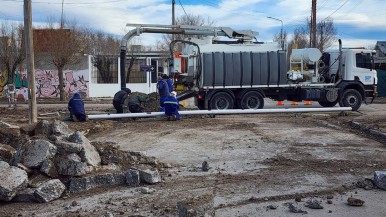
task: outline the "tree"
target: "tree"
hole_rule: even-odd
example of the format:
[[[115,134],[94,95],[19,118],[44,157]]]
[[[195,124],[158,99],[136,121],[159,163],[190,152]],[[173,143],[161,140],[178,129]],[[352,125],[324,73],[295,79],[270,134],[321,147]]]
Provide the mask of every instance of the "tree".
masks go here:
[[[47,46],[46,51],[51,60],[52,64],[56,67],[58,71],[59,81],[60,101],[65,101],[64,80],[63,69],[68,65],[73,65],[79,63],[84,53],[85,49],[84,36],[76,24],[76,22],[71,23],[64,19],[64,28],[60,28],[55,26],[52,22],[48,24],[48,28],[44,29],[44,38],[35,37],[35,40],[40,41],[44,40]]]
[[[177,18],[176,19],[176,25],[183,25],[202,26],[212,26],[216,23],[208,17],[206,18],[205,18],[200,15],[186,14],[188,15],[183,15]],[[172,40],[173,36],[169,34],[168,35],[164,35],[163,38],[162,42],[158,45],[159,50],[169,51],[169,46]],[[174,35],[174,39],[177,40],[182,40],[185,38],[190,38],[188,37],[197,38],[200,36],[194,35],[183,35],[177,34],[179,35]]]
[[[0,70],[5,68],[7,75],[7,83],[15,83],[15,72],[18,67],[22,64],[25,58],[25,50],[23,46],[24,44],[22,39],[23,29],[24,29],[23,25],[6,21],[0,22]]]
[[[273,41],[278,43],[280,46],[281,48],[282,44],[282,42],[284,46],[283,47],[285,46],[287,41],[288,35],[286,31],[284,30],[282,34],[282,36],[280,32],[274,35]]]
[[[334,26],[334,23],[332,18],[327,18],[317,23],[316,30],[317,40],[316,44],[318,49],[322,52],[326,50],[327,48],[331,46],[336,39],[337,30]],[[310,39],[311,27],[311,23],[309,19],[306,20],[306,24],[305,26],[301,26],[295,29],[294,31],[294,35],[290,43],[290,45],[289,49],[291,49],[295,44],[297,48],[303,48],[310,47]]]

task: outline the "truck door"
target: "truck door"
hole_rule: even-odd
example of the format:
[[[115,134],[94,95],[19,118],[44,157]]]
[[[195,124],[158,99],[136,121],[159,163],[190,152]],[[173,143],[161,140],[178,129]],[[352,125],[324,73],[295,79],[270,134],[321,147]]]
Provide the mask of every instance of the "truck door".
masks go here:
[[[359,52],[361,53],[354,53],[352,57],[353,57],[353,61],[352,70],[346,71],[346,72],[350,73],[351,71],[351,76],[348,77],[347,80],[354,80],[357,78],[365,85],[372,85],[374,82],[374,76],[375,70],[372,70],[372,68],[371,53]]]

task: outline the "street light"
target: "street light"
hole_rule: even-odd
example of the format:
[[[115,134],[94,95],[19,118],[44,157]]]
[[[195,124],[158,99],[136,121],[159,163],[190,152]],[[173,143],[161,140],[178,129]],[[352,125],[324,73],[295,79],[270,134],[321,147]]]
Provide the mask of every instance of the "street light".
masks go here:
[[[283,30],[283,21],[279,19],[272,17],[268,16],[267,18],[272,19],[278,21],[282,22],[281,23],[281,27],[280,38],[281,44],[280,42],[282,50],[284,50],[284,45]]]

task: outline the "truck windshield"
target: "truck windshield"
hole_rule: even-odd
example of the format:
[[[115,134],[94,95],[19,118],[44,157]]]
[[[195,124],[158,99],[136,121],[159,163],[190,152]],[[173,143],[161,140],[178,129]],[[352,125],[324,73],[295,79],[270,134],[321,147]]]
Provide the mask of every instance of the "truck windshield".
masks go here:
[[[357,54],[356,55],[356,67],[361,68],[372,69],[372,65],[370,53],[359,53]]]

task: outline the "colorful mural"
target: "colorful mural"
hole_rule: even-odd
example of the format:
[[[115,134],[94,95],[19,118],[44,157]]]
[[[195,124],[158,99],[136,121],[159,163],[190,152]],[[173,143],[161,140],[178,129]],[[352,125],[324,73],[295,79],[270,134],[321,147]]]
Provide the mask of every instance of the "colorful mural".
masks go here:
[[[60,92],[59,89],[59,78],[57,70],[49,70],[35,69],[36,97],[41,98],[50,97],[59,97]],[[79,70],[78,71],[66,70],[64,72],[64,91],[68,94],[79,92],[84,96],[88,96],[88,83],[89,81],[84,78],[88,78],[88,70]],[[25,69],[15,72],[15,85],[17,98],[27,100],[28,98],[28,86],[27,73]],[[6,73],[0,71],[0,93],[3,94],[5,85],[7,84]]]

